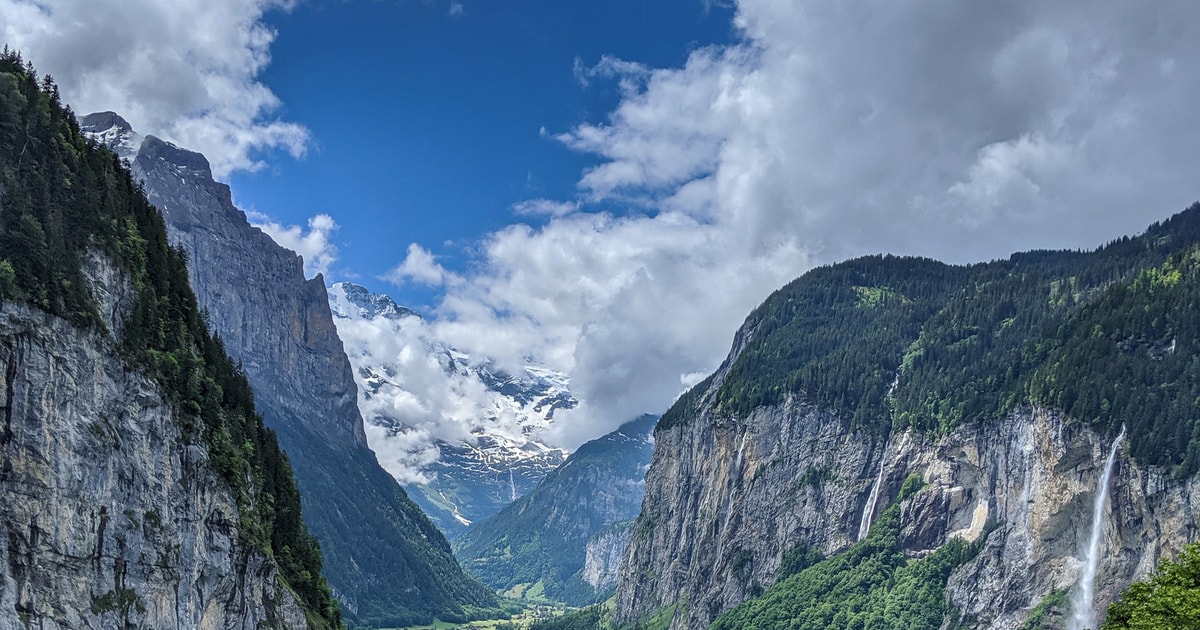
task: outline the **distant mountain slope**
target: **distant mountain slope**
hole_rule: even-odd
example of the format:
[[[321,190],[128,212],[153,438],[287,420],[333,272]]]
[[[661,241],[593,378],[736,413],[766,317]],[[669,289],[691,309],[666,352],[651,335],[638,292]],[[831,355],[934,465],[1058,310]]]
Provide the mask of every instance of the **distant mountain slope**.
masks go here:
[[[232,205],[230,188],[213,180],[206,158],[150,136],[141,140],[118,115],[105,113],[84,117],[81,128],[131,160],[133,174],[165,217],[170,242],[187,252],[189,277],[215,331],[221,335],[232,356],[242,364],[266,423],[274,429],[292,462],[304,499],[304,517],[325,551],[325,573],[351,621],[359,625],[400,626],[432,620],[433,616],[462,619],[474,609],[495,607],[495,597],[487,588],[461,571],[444,538],[386,472],[380,468],[366,442],[353,375],[332,321],[322,278],[305,281],[300,258],[248,224],[243,213]]]
[[[469,417],[439,418],[435,422],[452,426],[469,435],[464,439],[439,439],[430,434],[420,439],[437,452],[427,462],[394,461],[382,456],[382,464],[401,479],[419,472],[428,482],[406,484],[413,497],[451,539],[526,494],[566,458],[566,452],[538,441],[537,434],[551,426],[556,411],[576,406],[565,375],[536,365],[527,365],[521,374],[506,374],[487,361],[481,361],[420,335],[423,323],[416,312],[398,305],[387,295],[373,294],[356,283],[335,283],[329,290],[330,305],[355,370],[369,439],[378,453],[395,452],[388,443],[397,435],[430,430],[430,419],[407,417],[394,403],[418,398],[423,392],[413,391],[407,380],[414,377],[400,361],[413,361],[409,354],[414,346],[423,356],[417,358],[422,368],[431,363],[448,388],[470,409],[456,408],[455,413]],[[446,426],[432,428],[450,433]],[[379,336],[392,336],[392,344]]]
[[[616,570],[629,536],[629,521],[638,515],[644,490],[643,476],[654,448],[649,436],[658,417],[646,414],[611,433],[583,445],[527,495],[512,503],[498,514],[470,529],[453,544],[464,565],[495,589],[535,590],[549,599],[582,606],[607,597],[615,585]]]
[[[1064,614],[1062,592],[1083,579],[1092,527],[1100,528],[1095,599],[1084,604],[1101,611],[1123,587],[1193,538],[1200,509],[1200,205],[1195,205],[1135,237],[1122,237],[1092,252],[1028,252],[985,264],[953,266],[922,259],[871,256],[813,270],[774,293],[747,317],[723,366],[669,409],[657,427],[645,498],[621,572],[614,615],[621,624],[668,616],[674,629],[705,627],[732,609],[720,627],[926,627],[1019,628],[1038,610]],[[794,575],[784,569],[794,557],[815,550],[830,560]],[[840,555],[847,550],[865,563],[881,562],[879,570],[861,571]],[[1107,452],[1115,456],[1110,485]],[[846,597],[827,597],[836,584]]]

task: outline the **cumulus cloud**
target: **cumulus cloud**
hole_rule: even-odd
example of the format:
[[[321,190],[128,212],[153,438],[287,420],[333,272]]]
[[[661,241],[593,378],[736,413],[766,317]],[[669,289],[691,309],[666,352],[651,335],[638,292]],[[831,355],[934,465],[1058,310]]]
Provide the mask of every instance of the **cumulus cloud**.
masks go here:
[[[437,262],[433,254],[416,243],[411,243],[408,248],[406,258],[399,264],[387,272],[382,278],[400,286],[408,282],[436,287],[457,281],[457,277]]]
[[[576,58],[573,67],[573,73],[580,86],[586,88],[590,86],[593,81],[598,79],[611,80],[617,80],[619,86],[627,93],[631,92],[640,87],[651,74],[651,69],[643,64],[622,59],[609,55],[605,55],[595,64],[590,66],[584,63],[581,58]]]
[[[575,66],[582,86],[600,80],[621,81],[623,100],[605,119],[549,134],[598,161],[579,178],[581,207],[551,218],[543,227],[511,226],[485,238],[474,272],[447,290],[434,325],[438,335],[458,347],[512,361],[531,354],[570,374],[581,408],[561,418],[556,439],[568,446],[602,433],[642,411],[663,411],[685,385],[717,366],[742,318],[769,292],[816,264],[877,252],[923,255],[959,262],[1006,256],[1011,251],[1047,247],[1092,247],[1182,209],[1199,195],[1200,111],[1192,105],[1200,91],[1200,5],[1184,0],[1148,3],[1015,1],[988,4],[917,0],[817,0],[802,3],[742,0],[736,8],[737,43],[694,50],[683,67],[653,69],[611,58]],[[526,208],[555,208],[551,201],[532,200]]]
[[[299,254],[303,258],[306,277],[312,278],[319,274],[328,276],[331,266],[338,260],[338,250],[331,237],[340,228],[335,220],[328,214],[318,214],[308,219],[307,228],[295,225],[284,226],[259,213],[247,212],[250,223],[268,235],[278,244]]]
[[[239,169],[254,170],[264,166],[255,156],[264,151],[281,150],[300,158],[310,141],[305,127],[276,118],[281,101],[257,77],[270,61],[269,48],[276,34],[261,22],[265,11],[291,9],[295,0],[0,0],[0,38],[35,64],[41,73],[54,75],[66,102],[80,114],[106,110],[117,111],[141,132],[156,135],[206,154],[217,178]]]

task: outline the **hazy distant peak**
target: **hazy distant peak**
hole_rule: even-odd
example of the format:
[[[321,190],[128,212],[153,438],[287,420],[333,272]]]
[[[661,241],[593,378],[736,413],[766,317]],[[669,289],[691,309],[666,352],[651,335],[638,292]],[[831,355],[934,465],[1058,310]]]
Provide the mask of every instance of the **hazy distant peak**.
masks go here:
[[[398,305],[391,297],[384,294],[374,294],[364,287],[350,282],[340,282],[332,285],[328,290],[331,308],[335,317],[350,319],[373,319],[379,317],[395,320],[407,317],[421,317],[418,313],[406,307]]]

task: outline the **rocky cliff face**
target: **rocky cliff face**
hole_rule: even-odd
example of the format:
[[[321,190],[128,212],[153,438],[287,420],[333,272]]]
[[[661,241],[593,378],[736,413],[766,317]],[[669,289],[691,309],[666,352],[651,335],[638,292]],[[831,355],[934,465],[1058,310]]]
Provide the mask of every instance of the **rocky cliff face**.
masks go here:
[[[108,337],[75,329],[64,321],[28,307],[0,302],[0,371],[5,375],[0,394],[2,419],[0,487],[0,524],[0,628],[106,628],[306,628],[305,615],[267,557],[239,543],[237,502],[210,466],[208,451],[198,435],[184,434],[154,382],[124,365]],[[128,287],[117,279],[108,265],[94,265],[89,280],[109,322],[117,321]]]
[[[628,546],[634,521],[630,520],[614,524],[596,533],[587,541],[584,564],[581,575],[582,579],[598,593],[609,592],[618,582],[620,563]]]
[[[165,216],[170,241],[189,253],[189,279],[201,305],[209,311],[213,328],[221,334],[234,357],[240,360],[254,388],[258,405],[273,424],[294,424],[344,448],[364,448],[366,444],[353,375],[330,314],[325,286],[320,277],[305,281],[301,257],[275,243],[270,237],[249,225],[243,213],[233,206],[229,186],[214,181],[206,159],[202,155],[177,148],[152,136],[144,139],[131,165],[135,179],[144,183],[148,198]]]
[[[354,377],[332,319],[322,277],[305,280],[300,258],[248,223],[244,214],[233,205],[229,187],[213,180],[206,158],[151,136],[140,139],[118,115],[107,113],[86,116],[80,122],[82,130],[129,160],[134,178],[142,183],[150,201],[164,214],[170,242],[187,252],[189,279],[201,307],[207,310],[212,329],[222,337],[230,355],[241,363],[254,392],[256,406],[290,458],[304,501],[304,518],[322,546],[328,581],[350,618],[387,625],[409,625],[446,612],[462,613],[462,605],[494,606],[494,596],[482,585],[464,575],[453,558],[448,543],[379,464],[366,442]]]
[[[710,416],[657,433],[655,459],[647,479],[647,495],[621,575],[617,614],[625,621],[644,617],[662,607],[680,603],[672,628],[700,628],[773,581],[784,552],[805,541],[832,555],[855,541],[876,479],[882,479],[874,514],[894,500],[905,477],[918,474],[930,485],[903,506],[905,545],[911,557],[926,555],[956,536],[971,541],[987,535],[984,552],[954,574],[948,589],[950,599],[971,627],[1017,628],[1042,599],[1056,589],[1069,589],[1080,577],[1094,498],[1111,437],[1066,423],[1062,415],[1038,408],[1021,408],[996,427],[961,427],[942,439],[930,440],[908,431],[892,438],[884,454],[884,444],[841,429],[840,420],[812,406],[794,402],[761,410],[737,423]],[[1159,471],[1119,459],[1105,524],[1097,592],[1101,610],[1133,580],[1147,574],[1164,553],[1173,553],[1196,536],[1193,514],[1200,505],[1200,479],[1176,480]],[[750,580],[730,567],[736,556],[750,559]]]
[[[921,558],[956,537],[971,541],[987,537],[981,554],[953,574],[946,592],[967,627],[1018,628],[1038,604],[1053,591],[1069,589],[1079,580],[1092,519],[1092,505],[1113,436],[1102,436],[1047,409],[1021,406],[996,426],[964,425],[936,440],[908,430],[883,440],[845,429],[840,417],[792,397],[785,404],[761,408],[739,421],[707,410],[690,422],[658,431],[644,503],[621,572],[616,615],[625,622],[643,618],[662,608],[678,604],[671,628],[704,628],[720,614],[772,584],[784,553],[804,541],[832,555],[856,541],[875,486],[879,482],[872,517],[894,501],[906,476],[919,475],[929,486],[902,504],[903,537],[907,555]],[[1096,591],[1098,609],[1103,610],[1130,582],[1149,573],[1163,554],[1171,555],[1197,537],[1194,518],[1200,503],[1200,478],[1179,479],[1121,457],[1114,475],[1104,524]],[[720,373],[709,391],[720,387]]]

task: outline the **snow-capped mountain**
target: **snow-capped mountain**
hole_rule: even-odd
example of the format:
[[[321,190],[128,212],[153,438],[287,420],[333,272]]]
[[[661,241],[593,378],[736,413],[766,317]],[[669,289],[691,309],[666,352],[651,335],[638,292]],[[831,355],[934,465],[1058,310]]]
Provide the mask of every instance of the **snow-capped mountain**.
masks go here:
[[[477,359],[438,342],[419,314],[353,283],[338,283],[329,288],[331,310],[354,369],[360,390],[359,405],[368,424],[368,439],[384,467],[405,484],[412,496],[450,538],[532,490],[547,474],[564,461],[567,452],[540,441],[539,436],[553,425],[555,411],[575,407],[566,375],[531,363],[509,374],[490,361]]]
[[[130,124],[120,116],[113,112],[109,111],[87,115],[87,124],[83,134],[98,143],[107,147],[123,159],[132,161],[136,156],[144,137],[140,134],[134,132]]]

